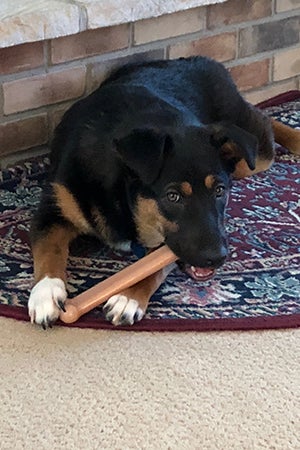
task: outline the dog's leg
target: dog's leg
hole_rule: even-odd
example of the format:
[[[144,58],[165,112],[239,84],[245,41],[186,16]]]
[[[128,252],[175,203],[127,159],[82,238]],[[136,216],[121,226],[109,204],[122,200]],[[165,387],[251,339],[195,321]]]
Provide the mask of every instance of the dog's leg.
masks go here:
[[[55,224],[51,226],[47,232],[42,233],[40,232],[35,234],[32,244],[32,249],[34,261],[34,275],[36,284],[32,290],[28,304],[29,313],[31,321],[41,325],[45,328],[58,318],[61,309],[64,309],[64,303],[67,297],[65,282],[66,276],[65,272],[69,249],[70,242],[76,237],[77,233],[71,226]]]
[[[271,159],[263,159],[259,156],[258,156],[255,163],[255,169],[253,170],[249,169],[248,165],[244,159],[241,160],[236,164],[235,169],[233,176],[235,179],[239,179],[251,176],[260,172],[265,171],[271,166],[273,162],[273,158]]]
[[[112,297],[108,300],[104,307],[104,312],[107,320],[112,322],[115,325],[131,325],[135,322],[140,321],[143,317],[146,311],[150,298],[165,280],[167,276],[174,268],[176,264],[171,264],[157,272],[131,287],[125,290],[119,294]]]
[[[272,127],[275,139],[275,142],[283,146],[289,150],[292,154],[300,155],[300,130],[294,129],[289,126],[282,123],[272,118]]]
[[[275,142],[283,146],[289,150],[292,154],[300,155],[300,130],[293,129],[289,126],[282,123],[272,118],[271,123],[274,136]],[[257,157],[254,170],[250,170],[245,160],[243,159],[236,164],[235,170],[233,174],[234,178],[238,179],[250,176],[260,172],[265,171],[271,166],[273,162],[273,158],[268,155],[268,157],[262,152]]]
[[[254,171],[250,170],[245,160],[242,160],[237,163],[233,176],[238,179],[250,176],[268,169],[272,164],[275,156],[274,141],[288,149],[292,154],[300,155],[300,130],[293,129],[293,128],[263,114],[259,109],[252,107],[248,104],[238,123],[238,125],[258,137],[259,141],[259,148]]]

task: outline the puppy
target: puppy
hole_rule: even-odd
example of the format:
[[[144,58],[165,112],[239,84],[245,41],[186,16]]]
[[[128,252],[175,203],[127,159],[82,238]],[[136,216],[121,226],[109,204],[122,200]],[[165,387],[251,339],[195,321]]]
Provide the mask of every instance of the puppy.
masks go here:
[[[34,215],[31,228],[31,237],[34,266],[35,285],[30,296],[28,306],[31,320],[45,328],[57,319],[67,297],[65,272],[70,242],[80,234],[98,235],[106,244],[116,248],[128,247],[130,242],[137,242],[148,249],[155,249],[165,242],[179,258],[181,267],[197,281],[208,280],[224,262],[229,252],[224,226],[224,214],[233,178],[246,177],[268,168],[274,159],[274,140],[300,155],[300,133],[269,118],[242,98],[225,68],[218,62],[202,57],[168,61],[158,61],[128,65],[116,71],[92,94],[74,104],[66,113],[56,130],[52,145],[50,174],[38,208]],[[164,280],[170,268],[166,268],[108,300],[104,309],[107,319],[114,324],[131,324],[142,319],[151,296]]]

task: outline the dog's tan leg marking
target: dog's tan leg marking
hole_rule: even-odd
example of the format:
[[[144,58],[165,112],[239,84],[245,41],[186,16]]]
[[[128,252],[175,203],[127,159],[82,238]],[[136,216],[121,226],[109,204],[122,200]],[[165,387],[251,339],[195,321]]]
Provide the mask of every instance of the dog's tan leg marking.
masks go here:
[[[48,232],[45,236],[36,238],[32,245],[32,249],[34,260],[34,274],[36,283],[31,292],[28,303],[28,308],[31,321],[40,324],[44,327],[57,319],[59,315],[67,296],[65,284],[66,274],[65,274],[70,242],[76,237],[77,233],[71,227],[55,225]]]
[[[35,282],[39,281],[46,276],[53,278],[58,278],[65,280],[66,276],[65,272],[69,250],[69,244],[77,235],[76,231],[69,227],[54,225],[46,235],[37,239],[32,245],[32,250],[34,262],[34,274]]]
[[[92,217],[94,222],[94,225],[97,231],[98,232],[105,243],[112,247],[114,246],[112,234],[112,232],[108,224],[106,219],[103,214],[101,214],[95,206],[91,210]]]
[[[167,275],[165,269],[162,269],[128,289],[121,293],[129,298],[133,298],[137,300],[141,309],[145,314],[150,299],[151,297],[165,280]]]
[[[292,154],[300,155],[300,131],[292,128],[272,118],[271,121],[275,142],[283,146],[289,150]],[[267,170],[271,165],[274,159],[262,159],[259,156],[256,161],[256,165],[255,170],[251,171],[248,166],[244,159],[237,163],[236,168],[233,175],[236,178],[242,178],[247,177],[260,172]]]
[[[151,297],[165,280],[168,274],[172,271],[175,265],[171,264],[129,288],[119,294],[114,296],[109,299],[104,308],[107,320],[111,321],[114,325],[127,324],[133,325],[133,323],[142,319],[146,311],[149,301]]]
[[[234,179],[239,179],[247,177],[266,170],[272,165],[273,159],[269,160],[262,160],[258,157],[255,164],[256,166],[254,170],[250,170],[248,165],[244,159],[240,160],[236,165],[235,170],[233,174]]]
[[[78,229],[81,233],[87,233],[91,232],[91,227],[80,208],[79,204],[73,195],[64,185],[57,183],[52,183],[57,205],[60,209],[63,216]]]
[[[275,141],[276,142],[281,145],[288,149],[292,154],[300,155],[300,130],[294,129],[272,118],[271,120],[273,132],[274,133]]]

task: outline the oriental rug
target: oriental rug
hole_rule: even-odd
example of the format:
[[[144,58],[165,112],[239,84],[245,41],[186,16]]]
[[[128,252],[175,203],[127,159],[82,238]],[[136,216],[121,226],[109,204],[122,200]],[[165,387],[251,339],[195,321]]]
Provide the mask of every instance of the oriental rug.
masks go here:
[[[197,283],[178,269],[174,270],[159,290],[152,298],[145,319],[131,327],[117,327],[121,329],[135,331],[192,331],[279,328],[300,326],[300,175],[299,160],[282,148],[278,148],[275,164],[266,172],[234,183],[227,211],[227,229],[230,246],[230,258],[211,281]],[[1,171],[0,176],[0,315],[21,320],[28,320],[27,303],[33,280],[32,260],[28,236],[30,218],[34,209],[37,205],[49,163],[47,158],[37,158]],[[68,264],[68,289],[70,298],[87,289],[136,260],[136,256],[129,253],[116,253],[94,240],[85,238],[79,240],[73,245]],[[272,116],[293,127],[300,127],[300,91],[291,91],[259,104]],[[103,317],[101,306],[69,326],[115,329]]]

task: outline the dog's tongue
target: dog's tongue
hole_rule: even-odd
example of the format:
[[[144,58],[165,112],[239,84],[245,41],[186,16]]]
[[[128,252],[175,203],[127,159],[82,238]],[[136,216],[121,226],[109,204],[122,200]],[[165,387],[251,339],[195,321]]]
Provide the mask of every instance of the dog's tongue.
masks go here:
[[[205,281],[214,276],[215,270],[211,268],[202,268],[193,266],[189,266],[187,267],[186,268],[186,272],[194,279],[198,281]]]

